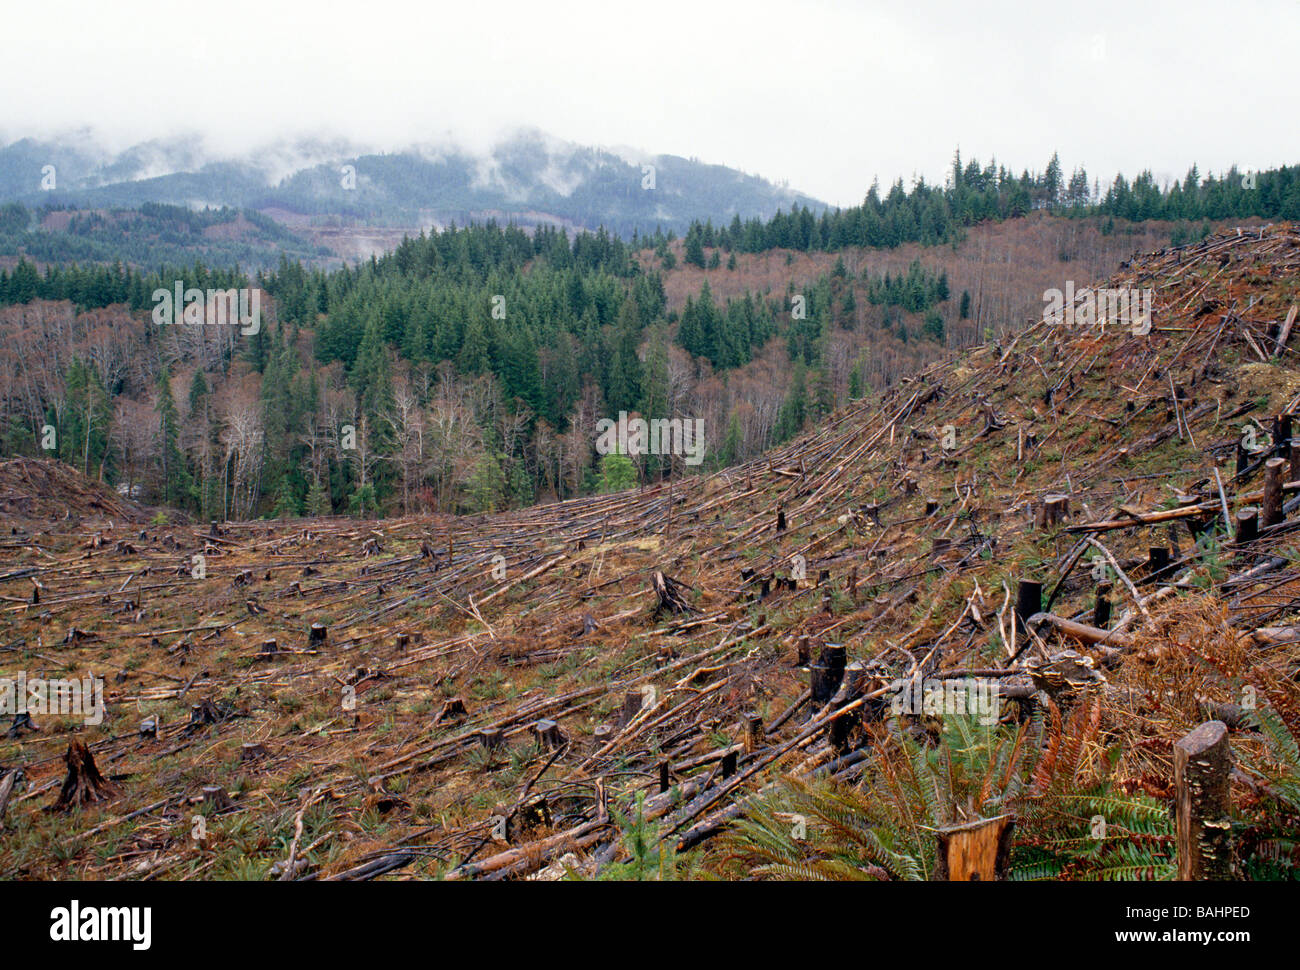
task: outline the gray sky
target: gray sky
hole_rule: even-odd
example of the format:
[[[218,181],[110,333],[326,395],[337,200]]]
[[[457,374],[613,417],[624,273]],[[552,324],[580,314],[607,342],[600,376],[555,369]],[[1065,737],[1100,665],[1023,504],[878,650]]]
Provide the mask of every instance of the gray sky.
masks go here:
[[[1042,170],[1054,149],[1068,170],[1081,163],[1105,184],[1117,170],[1180,177],[1194,160],[1203,172],[1298,162],[1295,42],[1300,36],[1300,2],[988,2],[804,2],[465,0],[457,2],[223,0],[206,4],[172,0],[6,4],[4,56],[0,56],[0,135],[5,141],[90,125],[117,143],[186,131],[202,132],[210,146],[239,151],[280,136],[330,133],[393,148],[448,136],[476,148],[512,126],[529,125],[574,142],[692,156],[753,172],[841,205],[859,202],[874,177],[942,180],[955,146],[968,158]]]

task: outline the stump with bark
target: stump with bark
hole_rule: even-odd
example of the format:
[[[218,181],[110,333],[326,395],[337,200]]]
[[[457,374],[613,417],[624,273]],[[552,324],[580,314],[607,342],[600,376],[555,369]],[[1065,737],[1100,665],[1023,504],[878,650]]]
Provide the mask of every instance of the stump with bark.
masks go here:
[[[115,789],[101,774],[88,747],[79,739],[73,738],[64,757],[67,773],[61,791],[52,809],[59,811],[68,811],[75,807],[107,800],[115,793]]]

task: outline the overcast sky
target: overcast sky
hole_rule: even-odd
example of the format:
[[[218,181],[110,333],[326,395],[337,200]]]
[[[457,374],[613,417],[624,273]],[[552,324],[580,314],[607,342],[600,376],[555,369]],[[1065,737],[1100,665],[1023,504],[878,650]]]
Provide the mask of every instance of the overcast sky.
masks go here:
[[[117,143],[193,130],[222,150],[241,150],[283,135],[333,134],[396,148],[449,135],[474,148],[513,126],[528,125],[574,142],[696,157],[754,172],[838,205],[858,203],[873,179],[942,179],[956,145],[965,157],[1041,170],[1056,149],[1067,171],[1079,163],[1105,182],[1118,171],[1180,177],[1194,160],[1203,172],[1300,162],[1295,40],[1300,39],[1300,2],[961,2],[795,2],[472,0],[457,2],[223,0],[212,4],[178,0],[6,3],[0,16],[5,38],[0,64],[0,135],[5,141],[90,125]]]

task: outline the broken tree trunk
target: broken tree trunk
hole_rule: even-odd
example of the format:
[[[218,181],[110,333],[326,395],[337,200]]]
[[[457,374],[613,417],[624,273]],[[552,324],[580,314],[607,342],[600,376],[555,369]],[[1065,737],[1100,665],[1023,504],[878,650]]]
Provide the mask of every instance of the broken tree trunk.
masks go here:
[[[1015,820],[1013,813],[989,819],[982,819],[962,824],[946,826],[937,830],[938,846],[938,860],[934,876],[937,881],[997,881],[1005,878]]]
[[[1227,726],[1222,721],[1207,721],[1175,743],[1174,754],[1177,823],[1178,877],[1179,881],[1226,880],[1231,878],[1232,865],[1230,777],[1232,758]]]
[[[73,738],[64,757],[68,771],[62,789],[51,810],[65,811],[90,803],[107,800],[114,792],[113,786],[100,774],[89,748],[79,739]]]

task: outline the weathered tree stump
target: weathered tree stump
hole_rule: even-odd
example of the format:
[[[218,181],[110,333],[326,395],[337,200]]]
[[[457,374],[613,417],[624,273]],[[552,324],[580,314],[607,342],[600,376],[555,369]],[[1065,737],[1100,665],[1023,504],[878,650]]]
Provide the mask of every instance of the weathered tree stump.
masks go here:
[[[279,650],[277,640],[273,638],[266,638],[262,643],[259,651],[261,655],[270,656],[275,655]]]
[[[995,881],[1005,879],[1015,821],[1015,815],[1003,815],[990,819],[982,819],[962,824],[945,826],[937,831],[938,855],[934,878],[939,881]]]
[[[496,750],[503,744],[504,738],[503,733],[500,728],[485,728],[480,730],[478,735],[480,742],[484,748],[490,752]]]
[[[202,787],[202,798],[203,804],[209,807],[214,812],[223,811],[231,807],[231,800],[223,787],[218,785],[211,785]]]
[[[1111,617],[1112,605],[1109,596],[1113,587],[1109,581],[1097,585],[1093,615],[1093,625],[1099,629],[1108,629]]]
[[[30,731],[34,732],[38,730],[31,717],[30,712],[18,712],[14,716],[10,727],[7,732],[6,736],[11,739],[21,737],[23,731]]]
[[[935,499],[926,499],[925,509],[924,513],[926,517],[933,516],[938,511],[940,503]]]
[[[244,743],[241,747],[241,763],[251,762],[267,756],[267,750],[263,744],[255,742]]]
[[[460,721],[468,717],[468,712],[462,697],[453,697],[444,702],[439,712],[434,719],[435,724]]]
[[[1258,508],[1248,507],[1236,511],[1236,526],[1235,541],[1238,545],[1255,541],[1258,536]]]
[[[616,721],[617,726],[621,729],[631,722],[642,709],[643,701],[643,695],[638,691],[629,691],[624,694],[624,699]]]
[[[1055,493],[1045,495],[1039,507],[1037,524],[1040,529],[1052,529],[1062,524],[1068,514],[1069,500],[1067,495]]]
[[[210,697],[191,706],[191,717],[188,728],[196,728],[218,723],[225,720],[226,715]]]
[[[323,624],[318,622],[312,624],[310,628],[308,642],[309,648],[319,648],[324,647],[327,641],[327,627]]]
[[[795,666],[801,668],[810,666],[811,661],[811,642],[809,636],[805,635],[799,635],[796,641],[796,651]]]
[[[1222,721],[1207,721],[1174,744],[1174,770],[1178,857],[1178,877],[1179,881],[1226,880],[1231,878],[1233,863],[1230,780],[1232,757],[1227,727]]]
[[[149,738],[157,738],[160,730],[160,721],[157,715],[152,715],[142,720],[139,726],[138,732],[140,737]]]
[[[107,800],[114,794],[115,789],[100,773],[89,749],[80,739],[73,738],[64,757],[67,768],[67,774],[59,795],[51,810],[65,811],[87,804]]]
[[[666,793],[670,788],[670,766],[667,760],[659,761],[658,770],[659,793]]]
[[[723,779],[732,777],[736,772],[738,765],[738,752],[734,750],[728,750],[723,756],[721,762],[721,775]]]
[[[752,753],[762,747],[764,738],[763,727],[763,719],[760,714],[753,712],[745,712],[744,717],[744,748],[746,753]]]
[[[684,594],[682,585],[661,571],[656,570],[652,577],[652,583],[657,599],[657,604],[653,615],[657,618],[666,612],[676,614],[690,611],[691,607]]]
[[[1293,453],[1292,444],[1292,414],[1281,414],[1274,417],[1273,429],[1276,456],[1290,461]]]
[[[1017,595],[1015,609],[1015,617],[1022,630],[1026,629],[1025,625],[1028,619],[1042,610],[1042,582],[1030,580],[1019,580],[1017,588]]]
[[[1169,547],[1149,547],[1148,570],[1147,574],[1150,579],[1163,575],[1170,565],[1171,556]]]
[[[409,649],[411,638],[409,633],[402,632],[397,634],[396,641],[396,650],[404,652]]]
[[[545,750],[554,751],[564,746],[565,739],[557,722],[547,719],[541,719],[534,724],[533,731],[540,746]]]
[[[1263,526],[1268,527],[1281,523],[1284,519],[1282,484],[1283,470],[1287,463],[1282,458],[1269,458],[1265,464],[1265,477],[1263,501]]]
[[[810,665],[810,682],[811,698],[810,713],[814,714],[834,696],[842,681],[846,664],[846,648],[841,644],[828,644],[823,649],[816,662]]]

